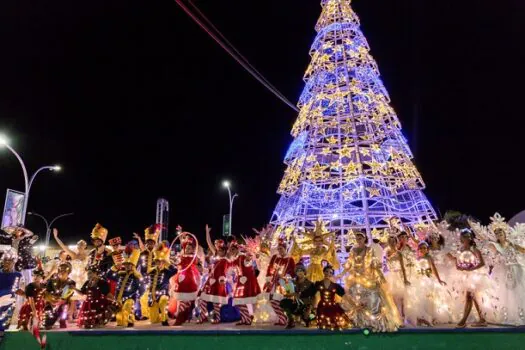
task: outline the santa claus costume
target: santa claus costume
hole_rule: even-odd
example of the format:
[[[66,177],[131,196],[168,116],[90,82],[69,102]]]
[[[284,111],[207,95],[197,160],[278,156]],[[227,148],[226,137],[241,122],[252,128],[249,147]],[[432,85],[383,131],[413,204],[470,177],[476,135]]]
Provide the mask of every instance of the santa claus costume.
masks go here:
[[[177,301],[177,313],[176,320],[174,325],[181,325],[186,322],[189,321],[194,304],[198,294],[200,278],[200,274],[197,267],[198,261],[196,251],[196,243],[194,239],[187,234],[181,233],[183,236],[181,247],[182,251],[177,258],[177,267],[178,273],[172,278],[169,284],[173,286],[172,291],[172,295]]]
[[[258,296],[261,292],[257,279],[255,271],[256,267],[254,263],[253,256],[250,254],[247,255],[242,253],[239,254],[239,244],[234,240],[230,242],[230,250],[232,253],[231,262],[231,266],[237,278],[234,288],[233,299],[233,305],[239,309],[241,316],[241,321],[236,324],[239,325],[251,325],[253,317],[249,313],[247,305],[250,304],[255,304]]]
[[[274,325],[287,325],[287,317],[280,306],[280,302],[283,298],[283,295],[279,292],[278,288],[280,281],[284,276],[289,275],[293,278],[295,277],[295,263],[292,257],[287,256],[287,247],[286,243],[283,239],[279,239],[278,248],[277,246],[278,253],[271,257],[266,274],[266,283],[264,287],[264,293],[266,293],[271,301],[272,307],[278,317],[278,322]]]
[[[213,310],[214,317],[210,322],[215,324],[220,322],[221,318],[220,316],[221,306],[228,304],[228,297],[226,273],[229,266],[229,261],[226,256],[226,245],[223,239],[214,241],[215,252],[214,256],[210,258],[211,267],[206,281],[202,287],[198,305],[200,310],[198,323],[202,323],[206,321],[207,317],[207,303],[213,303]]]

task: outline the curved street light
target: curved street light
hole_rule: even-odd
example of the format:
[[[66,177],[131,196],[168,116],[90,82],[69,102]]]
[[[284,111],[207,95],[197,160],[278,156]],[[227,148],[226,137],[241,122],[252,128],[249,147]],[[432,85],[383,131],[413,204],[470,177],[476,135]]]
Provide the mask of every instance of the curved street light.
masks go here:
[[[0,135],[0,146],[4,146],[14,154],[21,165],[24,177],[24,183],[25,187],[24,198],[22,213],[19,224],[24,226],[25,222],[27,209],[30,189],[33,183],[35,178],[38,173],[44,170],[56,171],[60,171],[61,167],[57,165],[49,166],[44,166],[40,168],[29,178],[27,170],[25,164],[22,159],[20,155],[10,146],[8,141],[5,137]]]
[[[41,218],[45,223],[46,227],[46,231],[45,248],[49,247],[49,242],[50,238],[51,228],[54,222],[61,218],[72,215],[74,215],[74,213],[67,213],[54,217],[49,223],[45,217],[35,212],[29,212],[28,215],[36,216]],[[45,252],[44,255],[45,257]]]
[[[239,195],[235,194],[232,197],[232,195],[230,187],[230,182],[226,180],[226,181],[223,182],[223,187],[227,188],[229,196],[229,234],[231,237],[232,233],[232,212],[234,199]]]

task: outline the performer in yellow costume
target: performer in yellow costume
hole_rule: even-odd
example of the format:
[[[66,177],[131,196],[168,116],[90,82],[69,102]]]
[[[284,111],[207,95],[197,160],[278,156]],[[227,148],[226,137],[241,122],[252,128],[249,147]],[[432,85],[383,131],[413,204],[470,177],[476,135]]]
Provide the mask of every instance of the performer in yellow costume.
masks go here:
[[[356,243],[351,250],[343,271],[336,279],[342,276],[348,275],[345,282],[346,291],[342,305],[353,325],[359,328],[369,328],[376,332],[390,332],[395,331],[402,325],[402,321],[400,317],[396,306],[386,287],[386,281],[381,269],[382,269],[381,256],[377,256],[375,249],[366,245],[368,243],[366,234],[357,231],[354,237]]]
[[[296,263],[304,256],[309,256],[310,262],[307,268],[306,275],[307,279],[313,283],[324,280],[323,267],[322,262],[325,261],[332,266],[336,272],[339,268],[339,262],[336,255],[335,242],[335,235],[327,231],[325,227],[325,223],[320,219],[315,222],[315,227],[313,231],[304,233],[305,239],[299,242],[296,241],[294,236],[292,236],[293,244],[291,255]]]
[[[139,284],[142,277],[140,273],[136,269],[140,254],[140,250],[131,248],[129,245],[123,253],[124,257],[123,270],[115,271],[111,270],[106,277],[117,282],[115,301],[118,310],[116,314],[117,326],[122,326],[133,327],[135,321],[134,308],[137,292],[139,289]]]
[[[168,318],[167,309],[169,298],[169,279],[177,273],[177,269],[172,264],[170,260],[170,250],[168,247],[161,243],[159,247],[154,250],[154,260],[155,266],[149,271],[149,293],[150,297],[149,304],[149,308],[150,324],[160,323],[164,326],[168,326]]]
[[[150,298],[150,284],[149,275],[155,265],[154,264],[154,249],[157,244],[161,229],[161,225],[152,225],[145,229],[145,243],[144,245],[139,235],[135,234],[134,236],[139,242],[141,252],[140,255],[139,271],[144,278],[141,282],[140,289],[140,305],[142,320],[149,319],[149,307],[148,302]]]

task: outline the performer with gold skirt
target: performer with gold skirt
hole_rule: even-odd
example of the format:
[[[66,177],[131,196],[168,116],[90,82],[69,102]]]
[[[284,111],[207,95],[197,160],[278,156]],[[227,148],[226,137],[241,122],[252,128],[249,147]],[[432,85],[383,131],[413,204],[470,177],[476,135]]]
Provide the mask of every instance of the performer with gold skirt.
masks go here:
[[[149,318],[149,306],[150,294],[149,296],[150,284],[149,275],[154,265],[154,250],[156,245],[157,245],[161,230],[161,225],[155,224],[145,229],[145,245],[138,234],[134,234],[134,238],[138,240],[141,251],[139,265],[139,271],[143,277],[140,287],[140,305],[141,319],[145,320]]]
[[[313,283],[320,281],[324,279],[323,268],[322,262],[325,261],[332,266],[335,270],[339,269],[339,262],[336,254],[335,243],[335,238],[334,234],[327,231],[325,227],[325,223],[320,219],[315,222],[315,229],[311,232],[307,232],[304,234],[307,238],[299,243],[296,241],[295,236],[292,236],[293,244],[291,254],[296,264],[304,256],[309,256],[310,260],[306,273],[306,278]]]
[[[40,259],[36,269],[32,272],[33,282],[27,285],[24,292],[26,299],[25,303],[23,304],[19,314],[18,324],[17,328],[20,329],[27,330],[33,325],[39,325],[43,318],[45,302],[44,298],[45,290],[45,284],[43,283],[45,275]]]
[[[51,329],[58,319],[59,320],[60,328],[67,328],[67,324],[66,320],[67,316],[67,312],[76,284],[76,282],[70,279],[69,276],[72,270],[72,265],[68,262],[59,265],[57,273],[52,278],[48,280],[44,297],[45,299],[44,315],[43,324],[47,330]]]
[[[228,305],[228,295],[226,273],[229,266],[229,261],[226,255],[227,252],[225,243],[223,239],[216,240],[212,245],[210,233],[211,229],[206,224],[206,238],[210,252],[211,252],[209,273],[200,293],[198,306],[200,311],[198,323],[204,323],[207,319],[207,303],[213,303],[213,312],[214,316],[210,323],[218,324],[221,320],[221,305]]]
[[[171,277],[175,275],[177,271],[170,260],[170,249],[165,244],[161,243],[154,251],[154,266],[150,269],[148,278],[150,282],[148,291],[150,296],[149,305],[149,315],[151,324],[160,323],[164,326],[169,326],[167,308],[169,300],[169,281]]]
[[[141,274],[137,271],[136,267],[140,256],[140,250],[127,246],[124,252],[124,260],[123,267],[125,268],[118,271],[112,271],[108,274],[108,278],[117,282],[115,300],[117,311],[116,316],[117,326],[133,327],[135,321],[134,306],[139,289],[139,285],[142,278]]]
[[[271,257],[266,274],[266,283],[263,289],[265,295],[268,295],[272,307],[278,318],[278,322],[274,324],[283,326],[287,325],[287,317],[280,305],[280,301],[283,299],[283,295],[279,292],[278,288],[281,279],[288,275],[295,278],[295,260],[291,257],[287,256],[287,244],[283,239],[279,239],[277,249],[277,253]]]
[[[368,240],[367,235],[361,232],[357,232],[353,238],[355,238],[356,243],[351,250],[343,271],[338,277],[348,275],[346,279],[346,292],[342,304],[350,320],[355,327],[364,328],[369,328],[373,331],[378,332],[390,332],[395,331],[402,325],[402,321],[392,297],[388,291],[382,271],[381,257],[376,256],[375,250],[367,246]]]
[[[172,287],[172,295],[177,301],[177,314],[175,324],[177,326],[181,325],[189,320],[196,300],[200,284],[200,274],[198,268],[199,261],[196,250],[196,241],[190,236],[182,232],[181,245],[182,251],[176,259],[178,271],[176,275],[171,278],[170,283]]]
[[[88,255],[88,260],[87,267],[103,276],[112,265],[112,261],[110,257],[110,250],[105,247],[105,242],[108,234],[108,230],[98,223],[97,223],[93,229],[91,235],[92,242],[95,248],[90,251]]]

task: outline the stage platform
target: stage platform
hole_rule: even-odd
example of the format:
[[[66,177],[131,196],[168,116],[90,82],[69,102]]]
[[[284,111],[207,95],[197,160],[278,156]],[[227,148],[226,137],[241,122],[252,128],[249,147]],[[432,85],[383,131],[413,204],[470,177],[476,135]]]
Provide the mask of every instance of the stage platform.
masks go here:
[[[296,328],[289,330],[273,326],[236,326],[232,324],[210,325],[186,325],[182,327],[153,327],[145,324],[139,325],[132,329],[111,327],[93,330],[68,329],[47,331],[48,350],[105,350],[109,349],[144,350],[161,350],[186,349],[191,350],[240,349],[244,350],[259,349],[271,350],[286,349],[302,350],[311,349],[395,350],[447,350],[452,349],[471,350],[513,350],[525,348],[525,328],[507,328],[501,327],[456,329],[452,327],[402,329],[397,333],[367,334],[362,330],[347,330],[338,332],[322,331],[315,329]],[[40,349],[35,339],[29,332],[6,331],[0,344],[0,350],[23,350]]]

